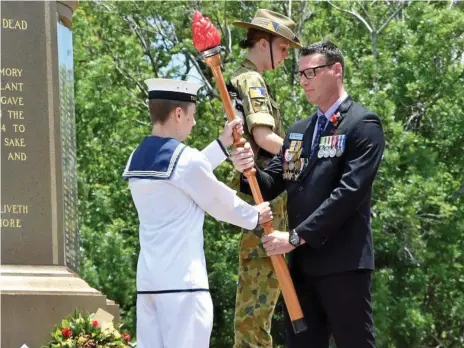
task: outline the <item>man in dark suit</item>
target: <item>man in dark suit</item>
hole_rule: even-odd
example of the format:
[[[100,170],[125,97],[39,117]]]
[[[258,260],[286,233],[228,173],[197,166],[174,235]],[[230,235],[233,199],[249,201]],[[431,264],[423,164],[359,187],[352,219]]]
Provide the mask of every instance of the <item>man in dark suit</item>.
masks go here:
[[[297,75],[309,102],[318,106],[317,113],[293,124],[288,131],[281,151],[264,170],[257,169],[257,178],[265,200],[272,200],[286,190],[288,194],[288,204],[289,232],[275,231],[262,239],[268,255],[289,253],[289,267],[308,327],[307,331],[295,335],[287,315],[288,346],[292,348],[299,347],[327,348],[331,333],[338,348],[354,348],[375,347],[374,327],[371,303],[371,278],[374,267],[374,252],[370,220],[370,203],[372,187],[384,150],[384,136],[380,120],[375,113],[354,102],[343,87],[344,61],[340,51],[332,42],[320,42],[302,49]],[[232,159],[237,170],[241,171],[254,165],[250,150],[246,148],[234,151]],[[248,183],[243,178],[241,190],[250,193]]]

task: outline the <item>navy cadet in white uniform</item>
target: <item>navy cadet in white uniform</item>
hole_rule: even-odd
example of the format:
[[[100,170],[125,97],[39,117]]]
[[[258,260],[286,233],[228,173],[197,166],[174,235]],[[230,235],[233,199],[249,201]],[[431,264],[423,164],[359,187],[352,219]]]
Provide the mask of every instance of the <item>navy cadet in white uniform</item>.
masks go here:
[[[217,180],[212,171],[228,156],[226,148],[233,143],[232,128],[238,126],[239,132],[243,134],[243,127],[238,120],[227,123],[221,136],[202,151],[191,148],[182,143],[189,135],[195,123],[195,110],[196,94],[201,85],[190,82],[164,79],[150,79],[145,81],[149,90],[149,108],[153,127],[151,136],[145,137],[129,158],[123,177],[129,180],[129,185],[139,218],[140,251],[137,269],[137,348],[208,348],[213,324],[213,307],[209,290],[207,272],[203,246],[203,227],[205,211],[216,219],[251,230],[273,218],[268,202],[253,206],[240,199],[233,190]]]

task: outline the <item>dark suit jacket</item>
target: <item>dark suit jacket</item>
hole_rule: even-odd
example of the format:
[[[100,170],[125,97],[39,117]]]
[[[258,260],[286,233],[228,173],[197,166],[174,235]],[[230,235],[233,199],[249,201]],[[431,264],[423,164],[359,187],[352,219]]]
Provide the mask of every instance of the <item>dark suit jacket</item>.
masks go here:
[[[340,157],[319,158],[313,155],[296,181],[284,180],[283,175],[284,154],[291,142],[289,138],[292,133],[303,134],[303,148],[301,157],[310,157],[313,133],[316,123],[317,115],[298,121],[292,125],[287,133],[281,153],[272,160],[268,167],[263,170],[257,169],[257,179],[265,200],[270,201],[286,190],[288,194],[287,206],[290,229],[294,229],[307,242],[289,253],[289,267],[297,267],[306,273],[312,275],[325,275],[360,269],[374,269],[374,253],[372,235],[370,224],[370,202],[372,185],[384,151],[384,137],[381,123],[376,114],[355,103],[348,97],[338,108],[341,117],[337,127],[329,121],[322,136],[337,135],[346,135],[346,144],[344,152]],[[241,191],[251,193],[246,181],[242,181]]]

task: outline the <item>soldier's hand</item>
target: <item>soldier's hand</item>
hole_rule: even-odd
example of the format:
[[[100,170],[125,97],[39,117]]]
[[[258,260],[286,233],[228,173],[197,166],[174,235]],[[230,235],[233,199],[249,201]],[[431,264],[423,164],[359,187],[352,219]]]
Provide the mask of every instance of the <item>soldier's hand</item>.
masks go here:
[[[239,135],[243,135],[244,131],[242,121],[237,118],[231,121],[227,121],[224,127],[224,129],[222,133],[219,137],[219,139],[224,146],[226,147],[230,147],[233,143],[234,142],[233,135],[233,129],[236,128]]]
[[[253,168],[255,163],[254,162],[254,154],[249,143],[245,143],[243,148],[239,147],[234,149],[231,154],[231,159],[236,170],[242,173],[247,169]]]
[[[258,223],[261,225],[267,222],[272,221],[273,217],[269,202],[264,202],[256,206],[259,212],[259,219]]]

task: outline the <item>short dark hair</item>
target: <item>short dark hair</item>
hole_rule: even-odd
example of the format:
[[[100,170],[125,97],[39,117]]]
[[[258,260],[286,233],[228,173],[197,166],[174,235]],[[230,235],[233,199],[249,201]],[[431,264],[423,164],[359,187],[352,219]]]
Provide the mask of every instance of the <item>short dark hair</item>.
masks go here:
[[[317,54],[320,54],[324,56],[327,64],[340,63],[342,67],[343,75],[345,70],[344,65],[344,59],[342,54],[339,48],[333,43],[329,41],[320,41],[309,46],[302,48],[300,52],[300,56],[305,56]]]
[[[151,121],[152,124],[158,123],[163,125],[167,121],[169,116],[172,111],[179,107],[186,113],[189,105],[194,103],[182,101],[169,100],[161,99],[154,99],[149,101],[149,106]]]
[[[253,28],[251,28],[247,30],[247,35],[246,39],[242,39],[239,43],[239,47],[244,48],[251,48],[258,42],[262,39],[265,39],[269,41],[269,38],[276,36],[261,30]]]

